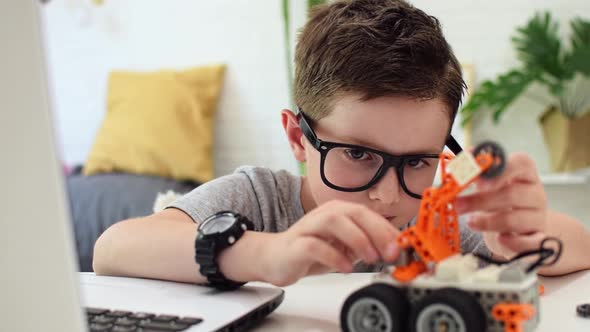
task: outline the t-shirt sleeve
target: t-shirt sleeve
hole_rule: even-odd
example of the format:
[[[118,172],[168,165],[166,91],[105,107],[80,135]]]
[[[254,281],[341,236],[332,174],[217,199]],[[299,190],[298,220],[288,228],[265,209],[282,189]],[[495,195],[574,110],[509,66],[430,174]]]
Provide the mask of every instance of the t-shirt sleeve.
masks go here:
[[[201,222],[210,216],[218,212],[226,210],[232,211],[243,215],[253,222],[257,231],[262,229],[260,206],[259,206],[253,186],[249,177],[242,172],[237,172],[230,175],[223,176],[208,182],[198,187],[172,203],[166,208],[176,208],[181,210],[188,214],[195,222]]]
[[[463,254],[471,253],[483,255],[491,258],[491,251],[487,247],[480,232],[476,232],[470,229],[466,224],[466,218],[460,217],[459,223],[460,229],[461,246],[461,250]]]

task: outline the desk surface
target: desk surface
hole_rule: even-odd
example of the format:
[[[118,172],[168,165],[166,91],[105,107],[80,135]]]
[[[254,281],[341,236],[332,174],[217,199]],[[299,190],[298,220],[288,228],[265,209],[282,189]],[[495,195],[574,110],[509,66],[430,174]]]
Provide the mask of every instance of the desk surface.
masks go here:
[[[274,313],[263,321],[254,331],[340,331],[338,322],[340,308],[346,297],[356,289],[367,284],[372,278],[372,274],[330,274],[321,276],[304,278],[294,285],[284,288],[286,292],[284,301]],[[542,282],[545,287],[545,294],[541,298],[541,322],[537,331],[541,332],[570,331],[590,331],[590,319],[579,318],[576,314],[576,305],[583,303],[590,303],[590,271],[584,271],[561,277],[551,278],[541,278]]]

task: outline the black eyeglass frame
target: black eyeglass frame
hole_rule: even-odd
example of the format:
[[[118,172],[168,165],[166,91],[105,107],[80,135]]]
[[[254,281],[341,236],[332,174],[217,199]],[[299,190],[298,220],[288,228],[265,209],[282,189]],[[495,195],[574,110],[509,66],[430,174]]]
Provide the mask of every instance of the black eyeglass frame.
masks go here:
[[[439,154],[423,154],[393,155],[374,149],[368,147],[350,144],[325,141],[318,138],[310,125],[310,121],[302,110],[298,109],[299,124],[302,131],[307,139],[320,154],[321,158],[320,165],[320,173],[322,181],[329,187],[336,190],[346,192],[360,192],[368,189],[377,183],[386,173],[390,167],[394,167],[402,189],[410,196],[417,199],[421,199],[422,195],[411,192],[406,186],[403,171],[408,160],[412,160],[426,158],[439,158]],[[357,149],[370,152],[378,155],[383,159],[383,163],[374,176],[366,185],[358,187],[352,188],[341,187],[333,184],[327,179],[324,170],[325,163],[328,152],[334,148],[346,148]],[[461,153],[462,148],[450,134],[445,145],[455,154]]]

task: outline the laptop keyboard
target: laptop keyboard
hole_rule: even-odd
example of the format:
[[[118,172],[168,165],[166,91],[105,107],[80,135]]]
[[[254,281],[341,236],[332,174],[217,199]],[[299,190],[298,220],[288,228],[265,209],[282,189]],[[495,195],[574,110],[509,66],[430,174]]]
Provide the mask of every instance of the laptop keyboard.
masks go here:
[[[194,325],[201,323],[203,319],[195,317],[181,317],[170,315],[159,315],[141,312],[117,311],[94,308],[86,308],[87,321],[91,332],[170,332],[183,331]]]

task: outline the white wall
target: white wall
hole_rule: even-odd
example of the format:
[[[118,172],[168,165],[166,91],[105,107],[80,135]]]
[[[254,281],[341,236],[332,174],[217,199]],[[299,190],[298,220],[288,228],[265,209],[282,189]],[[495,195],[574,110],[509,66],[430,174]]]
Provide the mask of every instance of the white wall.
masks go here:
[[[214,62],[223,62],[228,65],[219,111],[216,122],[215,171],[217,175],[228,173],[241,164],[252,164],[297,170],[280,124],[280,110],[289,106],[282,20],[280,1],[272,0],[247,1],[243,0],[190,1],[186,0],[149,1],[143,0],[105,1],[103,6],[93,6],[90,0],[53,0],[44,8],[44,15],[51,82],[57,111],[56,115],[65,162],[72,164],[84,162],[105,111],[106,75],[114,69],[153,70],[164,68],[182,68]]]
[[[218,0],[214,1],[194,0],[105,0],[102,7],[92,7],[89,0],[54,0],[44,7],[48,52],[60,134],[64,147],[64,158],[69,164],[84,161],[104,112],[105,82],[109,70],[119,68],[146,70],[162,68],[182,68],[203,63],[224,61],[229,65],[216,126],[216,175],[226,174],[240,164],[255,164],[295,171],[296,167],[283,134],[279,119],[280,108],[289,107],[283,41],[280,0]],[[447,0],[443,1],[413,0],[415,5],[440,19],[447,37],[461,62],[474,64],[476,82],[492,77],[517,63],[509,40],[517,25],[521,25],[538,9],[549,9],[564,23],[577,14],[590,18],[590,1],[584,0]],[[526,150],[533,154],[542,172],[548,171],[545,149],[534,116],[543,109],[537,105],[520,102],[508,112],[501,127],[493,127],[483,119],[474,128],[474,140],[493,137],[506,145],[509,151]],[[302,21],[303,1],[292,0],[297,12],[296,25]]]

